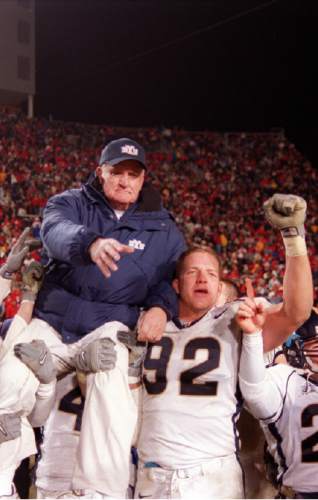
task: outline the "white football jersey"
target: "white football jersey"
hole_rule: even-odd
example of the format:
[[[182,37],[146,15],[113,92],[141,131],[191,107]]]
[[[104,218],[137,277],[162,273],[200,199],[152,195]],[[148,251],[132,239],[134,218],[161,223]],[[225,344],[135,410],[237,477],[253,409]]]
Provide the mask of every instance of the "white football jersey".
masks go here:
[[[166,331],[160,342],[150,345],[144,362],[143,381],[143,407],[141,432],[138,444],[139,456],[143,462],[154,462],[165,468],[174,469],[194,466],[205,461],[235,453],[238,445],[238,436],[236,430],[236,421],[239,415],[240,401],[237,392],[238,369],[241,341],[241,332],[233,320],[240,302],[234,302],[221,307],[212,309],[201,319],[188,327],[179,328],[171,320],[167,325]]]
[[[262,419],[261,423],[267,440],[270,452],[278,465],[278,480],[286,486],[292,487],[295,491],[306,492],[318,492],[318,385],[306,379],[306,377],[287,365],[277,365],[267,369],[267,375],[278,388],[281,394],[281,407],[275,410],[275,414],[266,420]],[[270,408],[268,401],[266,407],[269,412]]]
[[[41,448],[41,457],[37,468],[36,477],[36,486],[46,490],[71,490],[73,473],[79,439],[84,401],[79,388],[77,378],[75,373],[71,373],[57,381],[56,392],[56,400],[53,408],[44,428],[44,439]]]

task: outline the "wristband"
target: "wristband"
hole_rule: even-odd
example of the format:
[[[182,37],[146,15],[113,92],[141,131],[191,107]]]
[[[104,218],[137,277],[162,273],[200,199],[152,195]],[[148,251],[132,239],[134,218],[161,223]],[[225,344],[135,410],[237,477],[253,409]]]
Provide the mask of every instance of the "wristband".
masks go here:
[[[243,342],[246,344],[251,344],[258,343],[259,339],[263,340],[262,331],[263,330],[256,330],[255,332],[251,333],[244,333],[244,330],[243,333]]]
[[[301,256],[307,255],[307,248],[305,239],[305,235],[304,226],[298,227],[294,226],[294,227],[283,228],[281,231],[286,252],[286,256],[292,257]]]

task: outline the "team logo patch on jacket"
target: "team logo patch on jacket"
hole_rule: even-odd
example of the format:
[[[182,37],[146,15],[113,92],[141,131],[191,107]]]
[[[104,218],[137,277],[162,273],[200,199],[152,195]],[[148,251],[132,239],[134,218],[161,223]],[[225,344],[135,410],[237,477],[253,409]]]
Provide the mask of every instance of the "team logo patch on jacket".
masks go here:
[[[131,240],[130,239],[128,244],[129,246],[139,250],[144,250],[145,246],[145,244],[139,240],[135,239]]]

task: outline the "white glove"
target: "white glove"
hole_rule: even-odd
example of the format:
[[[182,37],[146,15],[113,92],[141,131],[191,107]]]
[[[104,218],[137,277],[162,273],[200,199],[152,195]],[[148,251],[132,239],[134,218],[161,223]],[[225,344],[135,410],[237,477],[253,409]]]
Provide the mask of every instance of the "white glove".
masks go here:
[[[109,338],[103,338],[101,339],[97,339],[93,341],[85,347],[80,349],[73,359],[73,364],[75,368],[81,372],[88,373],[94,373],[102,371],[108,371],[114,368],[116,363],[117,355],[115,348],[114,349],[115,343]]]
[[[44,273],[44,269],[42,265],[38,262],[33,259],[26,268],[22,276],[23,286],[22,301],[27,300],[35,302],[36,297],[38,292],[41,287],[43,281]]]
[[[41,383],[47,384],[53,381],[56,377],[56,370],[54,366],[52,356],[44,341],[35,339],[28,343],[19,343],[14,346],[14,354],[27,366],[28,366]]]
[[[2,414],[0,417],[0,445],[5,442],[15,439],[21,435],[21,418],[19,414]]]
[[[29,241],[26,239],[29,237],[30,229],[28,226],[23,232],[13,246],[9,254],[5,263],[0,270],[0,275],[5,278],[11,279],[11,275],[19,270],[22,266],[24,260],[29,250]]]
[[[264,203],[264,209],[266,218],[273,228],[280,230],[283,238],[286,249],[286,254],[289,256],[298,256],[307,254],[307,250],[304,236],[305,236],[304,224],[306,217],[306,211],[307,205],[305,200],[298,196],[290,194],[276,194]]]

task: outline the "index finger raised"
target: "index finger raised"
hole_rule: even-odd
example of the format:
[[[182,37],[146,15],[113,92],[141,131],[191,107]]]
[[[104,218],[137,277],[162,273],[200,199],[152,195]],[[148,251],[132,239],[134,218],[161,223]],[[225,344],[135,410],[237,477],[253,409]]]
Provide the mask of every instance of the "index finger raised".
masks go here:
[[[253,299],[255,297],[255,293],[254,288],[252,282],[250,278],[245,278],[245,282],[246,292],[247,297]]]

